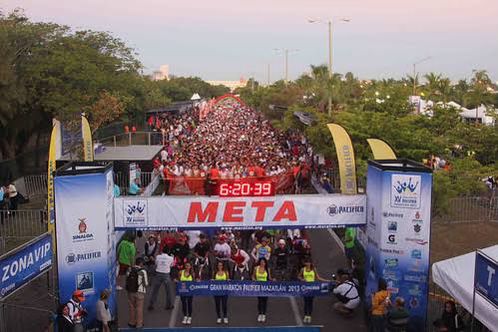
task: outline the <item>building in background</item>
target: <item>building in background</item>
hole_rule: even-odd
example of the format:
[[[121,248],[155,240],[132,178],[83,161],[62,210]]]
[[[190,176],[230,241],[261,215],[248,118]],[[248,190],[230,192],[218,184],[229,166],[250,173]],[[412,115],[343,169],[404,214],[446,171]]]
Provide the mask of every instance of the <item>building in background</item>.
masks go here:
[[[212,85],[223,85],[229,88],[232,93],[236,88],[241,88],[246,86],[247,84],[247,80],[242,77],[237,81],[225,81],[219,80],[221,81],[213,80],[214,81],[207,80],[206,82]]]
[[[169,78],[169,65],[167,64],[160,66],[159,70],[153,72],[153,73],[151,76],[152,80],[156,80],[154,81],[160,80],[164,80],[164,79],[168,80]]]

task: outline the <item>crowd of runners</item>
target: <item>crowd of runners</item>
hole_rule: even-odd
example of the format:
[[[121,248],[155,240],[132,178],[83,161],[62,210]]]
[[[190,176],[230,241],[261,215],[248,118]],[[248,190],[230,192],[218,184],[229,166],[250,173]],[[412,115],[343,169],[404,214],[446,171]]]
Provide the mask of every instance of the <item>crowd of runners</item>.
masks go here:
[[[226,99],[213,106],[207,117],[200,117],[199,109],[193,108],[191,112],[180,114],[158,116],[156,120],[152,122],[159,126],[164,136],[164,147],[159,156],[154,162],[155,167],[167,181],[173,182],[178,178],[193,178],[216,181],[218,179],[238,179],[250,177],[275,177],[280,175],[289,174],[294,179],[308,179],[313,152],[304,135],[296,133],[284,133],[274,128],[269,121],[264,119],[260,113],[232,99]]]
[[[122,277],[118,289],[126,288],[130,292],[129,276],[134,267],[142,273],[140,284],[150,284],[151,295],[147,306],[147,310],[154,310],[160,289],[164,285],[166,296],[166,309],[172,309],[174,294],[173,286],[175,281],[240,280],[271,281],[303,281],[310,282],[322,280],[311,263],[311,249],[306,234],[298,230],[262,231],[222,231],[210,234],[197,231],[173,232],[166,231],[144,234],[126,233],[118,248],[118,256],[120,267],[120,274],[128,278]],[[143,299],[129,298],[130,304],[134,309],[130,315],[130,326],[141,326],[143,322]],[[216,323],[228,323],[226,296],[215,296]],[[183,316],[183,324],[192,324],[192,297],[181,296]],[[268,297],[258,297],[258,322],[266,322]],[[305,323],[311,322],[312,298],[307,298],[305,305]],[[142,293],[147,291],[145,286]]]

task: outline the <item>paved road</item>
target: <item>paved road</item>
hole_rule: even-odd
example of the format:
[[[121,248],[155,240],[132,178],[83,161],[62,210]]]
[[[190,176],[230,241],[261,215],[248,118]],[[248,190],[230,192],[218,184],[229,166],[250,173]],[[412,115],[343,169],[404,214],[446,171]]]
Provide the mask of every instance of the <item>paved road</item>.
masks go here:
[[[345,258],[337,244],[333,239],[328,230],[312,230],[310,236],[313,250],[312,255],[319,273],[322,277],[329,278],[337,269],[345,265]],[[332,309],[332,304],[336,301],[331,297],[317,297],[314,302],[313,325],[323,325],[322,331],[367,331],[366,327],[359,312],[354,317],[347,319],[337,316]],[[302,325],[303,305],[301,298],[269,298],[266,326],[291,326]],[[231,297],[229,301],[229,327],[241,327],[258,326],[257,317],[257,299],[241,297],[237,298]],[[175,308],[168,311],[164,309],[165,301],[164,289],[161,288],[155,310],[150,312],[145,309],[145,327],[180,327],[182,318],[180,299],[176,300]],[[192,327],[212,327],[217,326],[214,305],[214,300],[210,297],[195,297],[193,304],[193,314]],[[121,328],[126,326],[128,317],[126,295],[126,291],[119,291],[119,319]]]

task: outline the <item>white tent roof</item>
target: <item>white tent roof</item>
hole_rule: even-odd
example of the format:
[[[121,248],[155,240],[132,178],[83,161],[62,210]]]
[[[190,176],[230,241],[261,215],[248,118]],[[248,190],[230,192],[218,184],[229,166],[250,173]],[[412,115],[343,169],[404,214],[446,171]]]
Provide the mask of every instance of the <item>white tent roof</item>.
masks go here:
[[[467,254],[459,256],[438,262],[432,265],[432,273],[433,281],[447,292],[461,304],[467,311],[472,312],[473,293],[475,262],[475,251]],[[481,296],[476,293],[475,310],[475,314],[476,318],[492,331],[498,331],[498,309]],[[482,250],[485,254],[498,261],[498,244]]]

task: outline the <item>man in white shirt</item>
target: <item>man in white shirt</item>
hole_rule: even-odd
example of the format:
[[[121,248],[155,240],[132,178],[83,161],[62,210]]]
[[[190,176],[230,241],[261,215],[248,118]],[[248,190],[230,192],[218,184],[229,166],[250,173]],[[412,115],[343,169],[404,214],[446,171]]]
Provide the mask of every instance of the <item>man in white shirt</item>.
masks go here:
[[[162,253],[156,256],[155,261],[156,266],[155,275],[152,292],[148,308],[148,310],[153,310],[156,299],[162,284],[166,285],[165,286],[166,296],[166,310],[169,310],[173,308],[172,298],[171,279],[170,274],[171,270],[174,260],[173,256],[169,255],[169,250],[167,246],[165,246]]]
[[[360,299],[357,287],[356,286],[353,281],[350,280],[349,275],[344,274],[339,276],[337,280],[338,282],[337,286],[333,289],[333,293],[337,296],[337,298],[341,301],[334,304],[334,309],[339,313],[347,315],[352,314],[354,309],[360,305]]]

